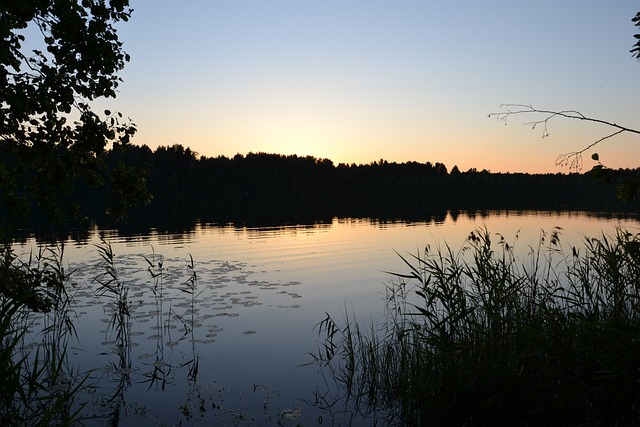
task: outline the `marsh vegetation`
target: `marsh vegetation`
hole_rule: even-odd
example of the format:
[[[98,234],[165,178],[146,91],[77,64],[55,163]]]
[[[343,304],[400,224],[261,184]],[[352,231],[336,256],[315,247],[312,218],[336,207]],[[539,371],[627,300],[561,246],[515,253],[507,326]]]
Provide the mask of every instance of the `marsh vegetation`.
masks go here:
[[[12,247],[6,247],[1,273],[3,297],[0,301],[2,320],[1,338],[2,376],[8,380],[1,386],[0,422],[6,426],[93,425],[138,425],[151,419],[161,425],[199,422],[250,425],[264,418],[280,416],[281,408],[270,402],[278,397],[278,391],[256,382],[241,385],[225,383],[220,368],[211,361],[213,352],[222,352],[216,343],[228,322],[233,326],[239,316],[263,304],[255,293],[258,288],[273,293],[281,287],[296,286],[297,282],[273,283],[246,280],[251,273],[244,264],[209,260],[198,264],[192,256],[167,259],[150,247],[151,253],[117,254],[109,240],[96,237],[97,243],[87,249],[92,255],[89,262],[74,264],[74,269],[65,269],[65,246],[52,247],[32,256],[21,254]],[[208,360],[203,380],[200,368],[202,346]],[[293,292],[279,292],[278,299],[300,297]],[[299,416],[283,412],[283,425]],[[234,352],[234,340],[221,344],[227,351]],[[257,332],[245,329],[241,333],[244,338]]]
[[[410,425],[637,425],[640,419],[640,236],[619,228],[615,235],[584,239],[583,245],[563,248],[560,228],[542,234],[537,245],[529,248],[527,257],[517,258],[513,247],[519,243],[481,229],[471,232],[460,251],[446,244],[409,256],[400,255],[406,266],[406,273],[394,273],[396,280],[387,289],[387,318],[381,327],[364,327],[349,313],[342,322],[329,315],[317,325],[324,344],[315,356],[316,360],[339,386],[339,396],[318,393],[318,402],[330,407],[338,400],[348,400],[357,411],[379,414],[385,421]]]
[[[67,346],[76,333],[71,306],[72,296],[65,285],[66,274],[61,262],[64,249],[47,250],[34,254],[25,261],[18,258],[9,245],[4,245],[0,250],[0,357],[0,422],[4,425],[28,425],[35,426],[68,425],[78,420],[83,404],[77,401],[77,393],[84,385],[86,376],[80,374],[67,364]],[[42,332],[36,337],[28,337],[37,321]]]
[[[4,425],[103,424],[135,425],[149,419],[157,423],[263,425],[276,421],[284,425],[384,425],[389,422],[459,424],[587,422],[612,419],[620,423],[635,422],[637,327],[638,236],[614,226],[637,227],[637,220],[607,220],[576,213],[572,215],[492,213],[483,217],[464,214],[418,223],[348,219],[313,226],[248,228],[203,226],[183,235],[138,235],[125,238],[106,230],[28,256],[34,241],[9,247],[3,257],[3,367],[9,380],[2,390]],[[582,240],[571,237],[579,230],[604,229],[610,234]],[[321,353],[312,330],[325,312],[330,313],[320,325]],[[434,243],[436,233],[451,245],[467,237],[462,248]],[[425,242],[432,243],[419,253],[410,251]],[[348,319],[336,318],[347,303]],[[482,221],[488,228],[466,234]],[[489,233],[498,228],[511,238]],[[540,227],[550,231],[539,236]]]

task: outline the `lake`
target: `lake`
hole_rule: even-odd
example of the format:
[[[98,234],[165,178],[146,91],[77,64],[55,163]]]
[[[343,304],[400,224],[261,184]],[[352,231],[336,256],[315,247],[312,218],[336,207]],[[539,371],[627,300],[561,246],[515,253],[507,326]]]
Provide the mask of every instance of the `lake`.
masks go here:
[[[457,251],[471,231],[485,227],[492,233],[499,233],[523,256],[538,243],[542,232],[561,226],[560,242],[565,251],[580,245],[585,236],[598,237],[603,233],[614,234],[617,226],[635,233],[640,232],[640,222],[636,218],[583,212],[491,211],[471,213],[448,213],[444,218],[416,221],[336,218],[326,223],[261,227],[245,227],[215,224],[198,224],[185,232],[169,234],[153,230],[140,234],[95,228],[81,239],[65,241],[63,263],[70,275],[69,289],[74,298],[72,317],[78,335],[69,344],[69,367],[79,376],[89,373],[88,388],[81,397],[89,402],[84,414],[98,418],[85,422],[89,425],[222,425],[370,425],[373,420],[352,415],[342,401],[327,411],[314,404],[317,391],[330,397],[337,393],[312,361],[311,353],[318,350],[321,340],[314,327],[329,314],[337,320],[353,314],[363,327],[383,321],[385,286],[392,284],[390,272],[403,272],[407,269],[399,255],[421,253],[427,244],[432,248],[447,244]],[[115,255],[113,273],[127,293],[128,315],[123,323],[114,322],[115,299],[98,291],[107,278],[97,245],[105,248],[107,242]],[[15,245],[16,251],[26,257],[38,244],[34,235]],[[48,323],[45,318],[33,316],[32,341],[38,341],[37,329]]]

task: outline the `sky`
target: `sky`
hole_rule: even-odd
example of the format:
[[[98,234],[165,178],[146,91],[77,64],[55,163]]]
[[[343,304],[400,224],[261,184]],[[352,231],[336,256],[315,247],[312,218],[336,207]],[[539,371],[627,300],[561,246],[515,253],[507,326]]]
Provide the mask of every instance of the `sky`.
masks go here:
[[[180,144],[208,157],[263,152],[329,158],[335,163],[364,164],[381,159],[396,162],[438,162],[464,170],[475,168],[498,172],[554,173],[570,171],[554,164],[558,154],[575,151],[610,133],[611,129],[582,122],[557,120],[549,124],[550,137],[542,138],[542,129],[524,124],[537,117],[511,117],[506,124],[488,116],[505,103],[529,104],[542,109],[567,109],[639,129],[640,63],[629,54],[637,28],[631,22],[640,5],[632,0],[447,1],[379,0],[184,0],[130,0],[134,12],[131,20],[117,27],[131,61],[122,72],[118,98],[102,103],[132,118],[139,129],[133,143],[152,147]],[[640,163],[640,137],[622,135],[601,143],[585,157],[585,171],[595,164],[589,157],[594,150],[609,167],[638,167]]]

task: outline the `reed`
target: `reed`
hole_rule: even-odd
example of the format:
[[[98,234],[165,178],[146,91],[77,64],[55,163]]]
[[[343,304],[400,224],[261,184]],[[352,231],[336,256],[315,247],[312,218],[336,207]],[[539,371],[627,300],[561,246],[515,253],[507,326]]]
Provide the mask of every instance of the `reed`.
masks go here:
[[[111,245],[108,241],[103,239],[95,246],[100,257],[98,268],[101,272],[93,279],[98,285],[96,291],[97,295],[110,299],[111,320],[106,331],[107,335],[114,334],[115,347],[114,354],[116,361],[110,362],[114,369],[113,389],[111,395],[107,397],[103,397],[100,406],[107,413],[93,416],[97,418],[104,418],[112,425],[118,425],[126,408],[126,393],[132,385],[131,375],[133,371],[132,367],[131,344],[131,320],[130,305],[128,297],[128,285],[120,276],[116,261],[116,257]],[[109,335],[106,339],[112,339]]]
[[[0,425],[31,425],[35,426],[70,425],[78,421],[83,405],[77,401],[77,394],[85,385],[86,377],[72,371],[67,362],[66,346],[69,338],[75,335],[70,306],[71,296],[65,287],[68,276],[62,265],[63,247],[42,251],[29,257],[28,261],[22,261],[9,245],[0,247],[0,377]],[[39,315],[43,320],[44,327],[38,336],[31,336],[31,326]],[[26,338],[36,346],[27,344]]]
[[[111,317],[106,332],[108,341],[115,341],[112,357],[113,376],[109,380],[112,386],[110,392],[95,394],[96,387],[104,379],[94,377],[95,372],[80,373],[72,367],[67,356],[67,348],[75,334],[75,313],[73,309],[73,288],[68,286],[70,273],[63,268],[64,247],[60,246],[43,250],[22,262],[9,245],[0,246],[0,379],[0,425],[23,426],[75,425],[85,419],[98,419],[114,425],[120,422],[127,407],[126,395],[132,384],[131,327],[131,307],[129,299],[129,285],[121,275],[116,256],[109,241],[103,240],[95,246],[99,257],[98,272],[93,279],[95,294],[108,302],[105,308]],[[200,359],[196,347],[195,328],[199,322],[196,316],[198,298],[203,291],[198,289],[199,276],[192,256],[186,266],[188,276],[179,289],[190,296],[189,312],[179,316],[170,306],[166,314],[163,305],[166,295],[166,280],[170,277],[162,256],[154,253],[149,257],[144,257],[152,282],[149,287],[155,299],[158,330],[162,332],[157,341],[156,361],[152,365],[152,372],[144,374],[150,386],[160,384],[163,390],[173,367],[164,358],[164,333],[170,334],[171,313],[183,323],[184,333],[178,341],[191,339],[192,358],[178,367],[188,369],[187,377],[194,388],[197,380]],[[85,412],[88,403],[93,403],[94,408]],[[37,329],[33,325],[39,318],[41,322]]]
[[[203,290],[197,293],[198,281],[198,275],[192,255],[188,254],[190,260],[186,267],[190,273],[188,278],[184,283],[184,287],[179,289],[183,292],[187,293],[190,298],[190,317],[189,326],[185,325],[185,334],[183,338],[188,334],[190,335],[191,346],[192,350],[192,359],[183,363],[181,367],[188,366],[188,372],[187,377],[192,383],[196,382],[199,370],[199,362],[200,358],[197,351],[196,344],[195,329],[197,320],[195,316],[196,310],[196,298],[202,294]]]
[[[163,391],[169,383],[169,377],[172,367],[166,363],[164,354],[165,348],[165,331],[169,336],[170,341],[170,327],[171,317],[167,315],[167,319],[165,322],[164,300],[165,282],[169,275],[168,269],[164,264],[164,258],[162,254],[156,254],[152,245],[152,253],[150,257],[142,255],[147,265],[147,271],[153,282],[151,288],[155,302],[155,316],[156,323],[155,327],[158,332],[155,342],[156,346],[154,356],[154,362],[150,365],[151,370],[144,375],[148,384],[149,389],[155,386],[160,387]],[[168,312],[171,313],[171,305]]]
[[[454,250],[448,245],[403,259],[408,273],[397,274],[387,290],[387,320],[383,327],[363,331],[352,315],[341,326],[328,315],[317,327],[325,342],[315,356],[343,391],[343,397],[358,411],[384,413],[388,422],[416,425],[638,425],[640,419],[640,236],[620,229],[615,235],[585,239],[583,248],[570,248],[567,255],[560,241],[560,228],[549,233],[542,233],[537,247],[531,247],[528,256],[520,260],[503,237],[481,229],[472,232],[460,250]]]

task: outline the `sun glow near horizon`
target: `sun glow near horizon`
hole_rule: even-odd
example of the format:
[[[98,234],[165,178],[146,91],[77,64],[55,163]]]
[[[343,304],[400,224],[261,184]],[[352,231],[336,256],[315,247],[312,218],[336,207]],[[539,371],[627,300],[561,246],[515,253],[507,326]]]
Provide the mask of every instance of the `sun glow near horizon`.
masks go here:
[[[508,127],[486,115],[499,109],[500,102],[524,102],[540,108],[576,109],[589,115],[635,126],[640,88],[637,81],[640,65],[628,53],[634,41],[632,19],[639,6],[631,0],[602,5],[571,0],[561,3],[544,0],[533,5],[502,1],[489,5],[468,1],[463,4],[416,2],[396,4],[380,1],[302,3],[286,0],[275,2],[196,1],[187,8],[165,0],[139,1],[131,21],[122,26],[121,36],[132,60],[124,70],[118,98],[107,107],[133,118],[139,129],[133,143],[151,147],[180,144],[208,157],[259,152],[327,158],[337,163],[365,164],[382,159],[399,163],[409,161],[443,163],[449,168],[488,170],[495,172],[555,173],[570,171],[555,164],[556,155],[581,149],[607,134],[608,129],[595,129],[582,123],[553,122],[550,138],[542,139],[539,131],[523,125],[529,118],[510,120]],[[639,139],[621,135],[598,146],[599,155],[609,167],[636,167],[640,152]],[[592,167],[591,152],[585,154],[584,170]]]

